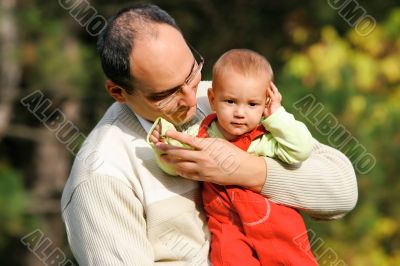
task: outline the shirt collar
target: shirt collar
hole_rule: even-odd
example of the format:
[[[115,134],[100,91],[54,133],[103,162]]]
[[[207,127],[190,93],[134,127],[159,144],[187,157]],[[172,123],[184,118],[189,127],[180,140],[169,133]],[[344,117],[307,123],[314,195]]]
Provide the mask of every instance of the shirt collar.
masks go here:
[[[146,132],[146,133],[150,133],[149,132],[151,128],[153,123],[145,119],[141,116],[134,112],[133,112],[139,121],[141,125]]]

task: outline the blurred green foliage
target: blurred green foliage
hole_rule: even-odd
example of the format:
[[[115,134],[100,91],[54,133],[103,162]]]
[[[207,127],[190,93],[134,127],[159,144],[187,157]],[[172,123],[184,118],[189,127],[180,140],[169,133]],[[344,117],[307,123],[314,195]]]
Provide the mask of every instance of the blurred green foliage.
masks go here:
[[[332,26],[321,27],[320,38],[315,42],[304,46],[305,39],[296,38],[297,34],[293,34],[293,41],[296,45],[285,50],[284,55],[286,63],[281,74],[281,87],[287,91],[286,103],[294,102],[299,97],[312,93],[323,104],[325,109],[333,113],[340,123],[356,137],[376,159],[377,163],[372,170],[364,174],[358,173],[359,191],[359,199],[355,210],[342,220],[328,223],[320,223],[309,221],[308,225],[325,241],[324,246],[316,253],[320,254],[329,247],[335,250],[340,258],[350,265],[400,265],[400,208],[398,202],[400,202],[399,162],[400,142],[400,9],[393,9],[386,20],[378,24],[372,33],[363,38],[353,28],[341,37]],[[322,135],[310,121],[305,121],[316,137],[325,143],[329,143],[328,136]],[[298,32],[303,29],[293,29]]]
[[[20,172],[15,170],[4,164],[0,164],[0,251],[6,249],[8,244],[7,242],[10,238],[14,238],[26,234],[32,229],[36,222],[35,218],[28,214],[29,200],[28,192],[24,188],[22,180],[22,176]]]
[[[24,227],[23,217],[26,210],[27,204],[27,199],[22,184],[22,179],[20,174],[11,169],[7,168],[3,166],[0,166],[0,231],[1,229],[0,238],[0,247],[3,247],[5,243],[5,235],[17,235],[24,230],[23,225]]]

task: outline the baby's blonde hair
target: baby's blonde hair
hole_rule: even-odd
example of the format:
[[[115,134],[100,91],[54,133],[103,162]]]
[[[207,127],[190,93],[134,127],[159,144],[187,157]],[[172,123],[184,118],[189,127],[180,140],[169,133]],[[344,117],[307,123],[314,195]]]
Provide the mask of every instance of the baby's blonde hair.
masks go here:
[[[247,49],[233,49],[224,53],[216,62],[213,67],[213,71],[212,86],[213,88],[217,87],[224,79],[224,74],[233,71],[239,74],[246,76],[266,77],[269,81],[273,80],[273,72],[271,67],[269,63],[266,58],[254,51]]]

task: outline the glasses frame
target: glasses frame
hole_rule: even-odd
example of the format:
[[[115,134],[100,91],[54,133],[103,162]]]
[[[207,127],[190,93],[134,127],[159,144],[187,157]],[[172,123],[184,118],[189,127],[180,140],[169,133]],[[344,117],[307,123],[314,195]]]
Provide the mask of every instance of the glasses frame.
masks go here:
[[[182,87],[181,88],[186,85],[187,87],[195,78],[201,72],[204,65],[205,61],[204,57],[193,47],[189,44],[188,45],[194,57],[195,61],[197,64],[197,69],[194,71],[192,71],[183,84],[178,87]],[[197,55],[197,59],[196,57]]]
[[[201,72],[204,65],[205,61],[204,57],[193,47],[189,44],[188,45],[194,57],[194,59],[197,64],[197,69],[193,70],[186,79],[183,84],[177,86],[177,90],[163,99],[159,100],[160,101],[156,104],[159,106],[159,109],[163,109],[166,106],[170,104],[177,94],[181,92],[184,86],[189,86],[190,84]]]

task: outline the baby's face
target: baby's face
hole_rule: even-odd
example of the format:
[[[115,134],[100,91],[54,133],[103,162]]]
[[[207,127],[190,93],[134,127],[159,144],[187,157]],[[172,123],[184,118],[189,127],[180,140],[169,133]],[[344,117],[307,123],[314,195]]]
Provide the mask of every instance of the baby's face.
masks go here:
[[[217,113],[219,128],[228,140],[234,139],[243,134],[255,128],[259,124],[265,108],[267,93],[266,89],[269,84],[268,78],[259,77],[255,75],[251,76],[246,76],[236,73],[230,73],[223,81],[219,82],[218,86],[212,89],[209,94],[211,107]]]

